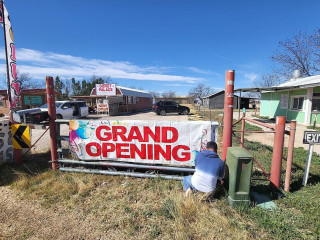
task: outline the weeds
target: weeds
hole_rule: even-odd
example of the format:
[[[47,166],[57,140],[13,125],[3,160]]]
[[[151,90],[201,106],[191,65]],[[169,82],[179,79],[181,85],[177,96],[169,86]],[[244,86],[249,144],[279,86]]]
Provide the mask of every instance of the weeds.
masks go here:
[[[11,185],[13,189],[21,193],[21,197],[30,201],[38,201],[47,209],[52,210],[52,214],[65,212],[75,218],[95,226],[106,237],[110,239],[250,239],[319,239],[320,203],[318,199],[320,195],[320,159],[319,155],[314,154],[310,171],[309,186],[302,188],[301,184],[303,175],[306,156],[306,151],[298,147],[294,151],[294,161],[291,186],[292,192],[284,198],[274,200],[278,207],[277,211],[268,211],[255,207],[234,209],[230,208],[225,197],[218,201],[206,203],[201,201],[201,195],[194,194],[189,198],[184,198],[182,191],[182,183],[177,181],[158,179],[144,179],[71,173],[51,172],[47,161],[49,154],[37,155],[25,162],[27,167],[14,168],[6,165],[0,166],[0,185]],[[267,171],[270,171],[272,148],[259,143],[246,141],[248,148]],[[258,181],[252,181],[252,190],[269,193],[268,182]],[[253,177],[258,178],[262,176],[261,171],[255,168]],[[37,234],[37,230],[31,228],[24,237],[29,237],[29,233]],[[246,129],[257,130],[255,126],[246,124]],[[221,118],[221,113],[211,111],[216,117]],[[286,161],[282,161],[285,168]]]

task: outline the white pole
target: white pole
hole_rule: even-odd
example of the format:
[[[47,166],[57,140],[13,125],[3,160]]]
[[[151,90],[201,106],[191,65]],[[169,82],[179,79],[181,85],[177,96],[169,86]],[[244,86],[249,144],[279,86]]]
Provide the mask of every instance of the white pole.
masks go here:
[[[302,186],[306,186],[309,174],[310,167],[312,158],[313,150],[313,148],[314,144],[310,144],[309,146],[309,150],[308,152],[306,165],[304,175],[302,184],[304,185]]]

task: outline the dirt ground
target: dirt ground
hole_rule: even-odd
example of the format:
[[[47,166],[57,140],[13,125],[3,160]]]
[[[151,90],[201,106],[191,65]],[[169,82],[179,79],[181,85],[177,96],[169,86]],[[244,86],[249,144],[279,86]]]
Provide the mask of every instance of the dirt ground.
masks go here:
[[[77,239],[89,239],[88,236],[90,232],[90,239],[107,239],[106,235],[95,235],[97,231],[95,229],[99,228],[99,224],[96,225],[92,224],[92,221],[82,214],[76,211],[70,212],[66,207],[60,206],[56,207],[54,210],[45,208],[41,206],[40,202],[20,199],[16,192],[7,187],[0,187],[0,227],[1,225],[0,234],[0,239],[76,239],[73,237],[77,235]],[[100,231],[98,232],[102,233],[105,231]]]

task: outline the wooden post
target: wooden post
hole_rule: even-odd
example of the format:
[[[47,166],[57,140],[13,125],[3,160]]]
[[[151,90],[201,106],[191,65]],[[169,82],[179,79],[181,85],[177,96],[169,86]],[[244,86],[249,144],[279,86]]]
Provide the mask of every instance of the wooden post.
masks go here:
[[[227,148],[232,146],[232,128],[233,116],[234,88],[234,81],[235,71],[233,70],[227,70],[226,72],[225,87],[224,110],[223,133],[223,149],[222,160],[226,162]]]
[[[51,156],[52,164],[52,170],[54,170],[54,171],[58,169],[58,160],[57,143],[56,124],[55,119],[56,121],[56,111],[55,96],[53,80],[53,77],[46,77],[46,87],[47,97],[48,111],[49,117],[50,137]]]
[[[294,146],[296,127],[296,121],[291,121],[290,126],[290,131],[288,148],[287,159],[286,175],[285,180],[285,186],[284,190],[287,192],[289,192],[290,188],[291,170],[292,169],[293,157]]]
[[[281,173],[282,163],[283,152],[284,138],[285,129],[286,117],[282,116],[277,116],[276,119],[275,131],[274,138],[273,154],[272,158],[271,169],[270,181],[271,185],[277,188],[280,188]]]

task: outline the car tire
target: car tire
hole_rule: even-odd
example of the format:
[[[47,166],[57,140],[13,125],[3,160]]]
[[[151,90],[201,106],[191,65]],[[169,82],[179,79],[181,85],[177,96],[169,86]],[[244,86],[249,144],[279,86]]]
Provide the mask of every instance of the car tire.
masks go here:
[[[161,116],[165,116],[166,115],[166,111],[165,110],[161,110],[160,113]]]
[[[63,119],[62,115],[60,114],[59,114],[55,117],[58,119]]]
[[[188,115],[189,111],[187,110],[185,110],[181,113],[184,115]]]

